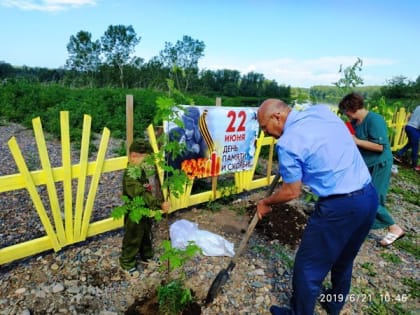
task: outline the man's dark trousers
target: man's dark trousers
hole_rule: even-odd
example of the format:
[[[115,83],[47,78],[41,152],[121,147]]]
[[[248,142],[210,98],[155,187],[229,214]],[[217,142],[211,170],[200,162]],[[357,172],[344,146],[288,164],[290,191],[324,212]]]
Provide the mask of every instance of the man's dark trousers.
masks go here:
[[[344,305],[346,296],[350,290],[353,262],[373,223],[378,205],[378,197],[373,185],[369,184],[364,189],[353,195],[327,198],[320,198],[316,205],[315,210],[309,219],[303,235],[301,243],[295,259],[293,279],[293,294],[291,302],[291,307],[296,315],[312,315],[316,301],[319,295],[322,282],[330,270],[331,273],[332,288],[324,299],[331,302],[326,305],[330,314],[338,314]]]

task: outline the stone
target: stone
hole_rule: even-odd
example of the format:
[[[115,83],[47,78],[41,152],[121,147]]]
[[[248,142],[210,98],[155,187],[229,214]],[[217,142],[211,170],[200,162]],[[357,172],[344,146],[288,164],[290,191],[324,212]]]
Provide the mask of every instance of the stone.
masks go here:
[[[20,295],[25,293],[27,289],[25,288],[20,288],[16,290],[15,293],[15,294]]]
[[[51,270],[55,271],[59,269],[59,266],[55,263],[51,265]]]
[[[54,293],[58,293],[64,291],[65,288],[64,287],[62,283],[56,283],[58,284],[54,284],[52,287],[52,292]]]

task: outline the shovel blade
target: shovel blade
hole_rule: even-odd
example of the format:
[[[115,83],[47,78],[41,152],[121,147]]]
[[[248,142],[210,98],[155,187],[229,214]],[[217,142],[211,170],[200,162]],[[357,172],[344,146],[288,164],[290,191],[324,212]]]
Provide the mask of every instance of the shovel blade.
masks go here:
[[[220,290],[222,286],[226,283],[229,278],[229,274],[227,269],[222,269],[218,274],[212,284],[208,292],[205,303],[207,305],[213,302],[214,298],[216,297]]]

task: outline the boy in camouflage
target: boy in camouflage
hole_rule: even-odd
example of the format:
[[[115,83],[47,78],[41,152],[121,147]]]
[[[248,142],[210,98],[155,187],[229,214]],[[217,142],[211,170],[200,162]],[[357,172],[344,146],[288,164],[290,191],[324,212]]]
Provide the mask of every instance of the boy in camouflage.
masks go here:
[[[128,165],[135,166],[140,166],[141,174],[138,178],[132,178],[128,173],[128,167],[125,171],[123,177],[123,194],[131,199],[137,196],[141,196],[145,203],[146,207],[153,209],[157,209],[161,208],[164,212],[168,211],[170,207],[168,202],[164,202],[161,192],[156,180],[155,175],[148,177],[146,169],[151,166],[142,163],[147,155],[153,152],[149,142],[142,139],[140,139],[133,142],[130,146],[129,150]],[[138,223],[133,222],[127,214],[124,219],[124,234],[122,244],[122,251],[119,260],[121,268],[134,276],[138,274],[136,266],[136,256],[140,253],[141,261],[146,261],[154,256],[151,237],[152,218],[142,217]]]

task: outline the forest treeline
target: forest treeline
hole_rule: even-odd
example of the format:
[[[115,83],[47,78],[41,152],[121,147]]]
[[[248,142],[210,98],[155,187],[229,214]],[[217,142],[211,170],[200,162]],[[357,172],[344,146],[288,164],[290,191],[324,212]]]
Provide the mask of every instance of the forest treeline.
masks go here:
[[[60,133],[60,111],[70,111],[71,139],[76,142],[80,140],[84,114],[92,115],[92,131],[100,133],[105,126],[110,129],[113,137],[124,139],[126,127],[125,125],[126,95],[133,95],[134,103],[134,131],[136,136],[141,136],[145,128],[153,121],[157,109],[156,102],[158,98],[168,96],[168,91],[163,91],[152,89],[104,88],[74,88],[65,86],[61,84],[47,84],[38,80],[14,79],[4,81],[0,85],[0,122],[14,122],[21,123],[27,127],[32,128],[32,118],[40,117],[45,130],[59,137]],[[382,87],[358,87],[354,89],[367,97],[368,104],[380,109],[382,114],[386,112],[392,112],[398,107],[405,107],[410,111],[420,103],[419,96],[392,98],[385,98],[381,91],[392,90],[392,85]],[[337,87],[317,86],[307,90],[305,93],[315,93],[319,99],[313,103],[323,103],[336,104],[337,97],[342,97],[342,93]],[[257,107],[266,97],[228,97],[221,95],[222,106],[234,106]],[[179,99],[175,100],[180,104],[215,105],[216,98],[212,96],[193,94],[180,94]],[[291,93],[282,98],[294,103],[303,91],[291,88]],[[301,98],[305,101],[309,100]]]
[[[71,36],[67,45],[68,57],[63,67],[56,69],[23,66],[17,67],[0,60],[0,119],[19,122],[29,126],[34,117],[40,116],[46,130],[59,136],[59,111],[70,110],[73,137],[77,139],[83,119],[83,113],[92,115],[93,131],[100,132],[104,126],[109,127],[114,137],[122,138],[125,133],[125,98],[128,93],[134,95],[135,117],[135,132],[140,135],[145,127],[152,122],[155,113],[156,99],[160,96],[168,95],[168,80],[173,81],[174,88],[185,96],[181,103],[192,102],[197,105],[213,105],[216,97],[222,97],[222,106],[258,106],[266,97],[280,98],[292,105],[296,103],[320,103],[337,104],[346,91],[354,90],[362,94],[374,106],[390,107],[403,106],[410,110],[420,102],[420,75],[416,81],[411,81],[401,75],[390,79],[385,86],[363,86],[363,80],[357,76],[357,71],[361,70],[362,63],[360,59],[351,67],[338,70],[345,76],[331,86],[314,86],[310,88],[303,88],[280,85],[274,80],[266,79],[262,73],[251,72],[242,75],[238,70],[230,69],[211,70],[198,68],[198,61],[204,56],[205,42],[186,36],[174,43],[166,42],[159,54],[146,61],[142,58],[134,55],[135,48],[141,40],[132,26],[118,25],[110,25],[100,39],[93,39],[89,32],[82,30]]]
[[[145,129],[149,124],[154,122],[155,114],[157,110],[156,102],[159,97],[167,97],[169,92],[150,89],[102,88],[72,88],[57,84],[48,84],[20,79],[6,81],[0,84],[0,122],[15,122],[20,123],[27,127],[32,128],[32,118],[40,117],[45,130],[58,137],[60,136],[60,111],[69,111],[70,119],[71,139],[76,142],[80,140],[84,114],[92,115],[92,131],[100,133],[104,127],[110,128],[112,137],[124,139],[126,130],[126,95],[133,95],[134,105],[134,128],[135,136],[142,136]],[[178,104],[215,105],[216,97],[179,93],[172,95]],[[241,97],[221,97],[223,106],[258,106],[264,98],[248,97]]]
[[[67,59],[62,61],[64,66],[58,69],[36,68],[26,66],[16,67],[4,61],[0,61],[0,79],[23,78],[49,84],[54,83],[73,88],[111,88],[148,89],[160,91],[167,91],[167,79],[171,79],[176,89],[184,93],[214,97],[218,96],[233,97],[239,96],[246,97],[276,97],[281,98],[288,102],[295,100],[301,102],[309,100],[317,102],[337,102],[338,92],[326,87],[313,87],[309,89],[300,89],[294,96],[290,85],[279,84],[274,80],[267,79],[263,74],[251,71],[243,75],[236,69],[224,69],[212,70],[199,68],[199,62],[205,55],[205,42],[185,35],[174,43],[166,42],[158,54],[147,60],[135,54],[136,48],[141,42],[141,37],[137,34],[132,25],[109,25],[100,38],[93,38],[91,33],[86,30],[81,30],[70,37],[66,47],[68,54]],[[412,82],[401,76],[390,79],[386,89],[380,91],[381,95],[394,99],[409,97],[420,94],[420,74],[416,81]],[[352,67],[336,69],[340,72],[354,74],[362,67],[363,61],[359,59]],[[369,96],[381,87],[367,87],[363,92]],[[355,75],[355,85],[359,86],[363,85],[363,80]]]

